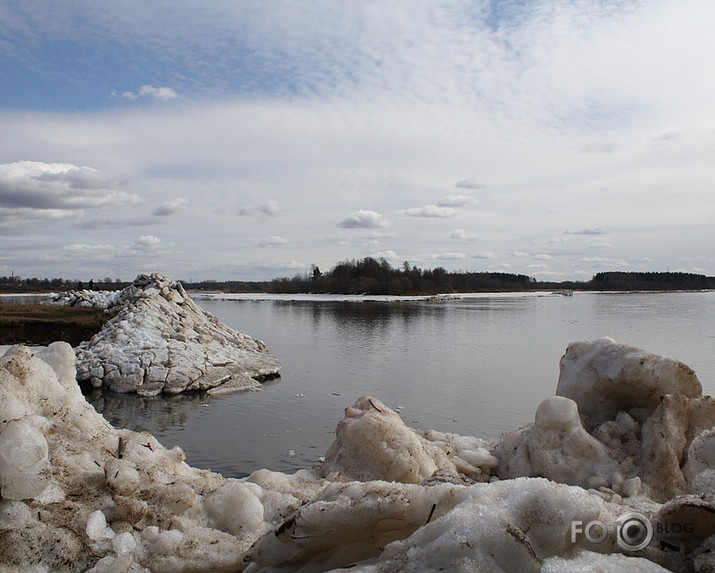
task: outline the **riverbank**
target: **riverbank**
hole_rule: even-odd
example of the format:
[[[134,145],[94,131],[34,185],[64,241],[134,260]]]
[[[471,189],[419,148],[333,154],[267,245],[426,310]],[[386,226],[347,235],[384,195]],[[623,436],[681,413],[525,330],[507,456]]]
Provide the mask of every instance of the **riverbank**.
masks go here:
[[[20,344],[41,345],[48,345],[55,341],[64,341],[75,347],[81,342],[88,340],[101,329],[106,322],[115,315],[98,309],[86,308],[49,306],[38,304],[9,304],[0,302],[0,345]]]

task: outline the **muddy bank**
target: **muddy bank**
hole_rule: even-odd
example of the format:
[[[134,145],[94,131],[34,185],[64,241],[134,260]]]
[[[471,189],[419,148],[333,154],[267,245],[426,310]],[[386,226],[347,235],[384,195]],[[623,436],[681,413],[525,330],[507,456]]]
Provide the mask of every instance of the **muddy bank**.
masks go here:
[[[6,304],[0,303],[0,345],[19,344],[48,345],[55,341],[64,341],[76,347],[81,342],[89,339],[95,334],[100,331],[102,326],[115,315],[98,309],[86,308],[50,306],[36,304]]]

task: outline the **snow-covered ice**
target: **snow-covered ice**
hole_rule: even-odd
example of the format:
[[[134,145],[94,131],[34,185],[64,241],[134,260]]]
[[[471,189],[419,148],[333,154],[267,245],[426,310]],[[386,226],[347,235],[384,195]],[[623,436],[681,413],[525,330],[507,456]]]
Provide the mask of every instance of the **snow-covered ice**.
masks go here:
[[[74,291],[52,297],[47,303],[74,306],[94,306],[116,314],[91,340],[81,343],[77,350],[77,378],[98,387],[102,386],[117,392],[135,392],[143,397],[161,393],[174,394],[187,391],[206,390],[215,393],[259,388],[259,379],[276,375],[280,369],[280,363],[263,342],[226,326],[217,318],[199,307],[187,294],[181,284],[157,273],[137,277],[131,286],[116,292]]]
[[[599,354],[631,354],[633,350],[604,338],[567,349],[569,389],[577,386],[579,367],[586,389],[546,399],[536,410],[534,423],[492,441],[407,427],[398,415],[375,397],[363,396],[347,408],[323,464],[288,475],[263,469],[239,480],[187,466],[181,448],[165,449],[152,435],[114,428],[85,401],[75,381],[73,349],[65,343],[55,343],[34,355],[26,347],[14,346],[0,359],[0,572],[37,571],[144,572],[329,571],[347,567],[365,573],[392,571],[584,572],[605,571],[715,571],[715,407],[712,399],[691,390],[697,386],[654,377],[646,359],[641,382],[662,395],[656,403],[613,397],[613,387],[597,381],[612,375],[611,365],[600,360]],[[638,515],[652,526],[653,538],[641,548],[625,543],[648,529],[620,530]],[[630,365],[625,396],[640,395],[638,366]],[[683,367],[659,356],[664,372],[681,372]]]

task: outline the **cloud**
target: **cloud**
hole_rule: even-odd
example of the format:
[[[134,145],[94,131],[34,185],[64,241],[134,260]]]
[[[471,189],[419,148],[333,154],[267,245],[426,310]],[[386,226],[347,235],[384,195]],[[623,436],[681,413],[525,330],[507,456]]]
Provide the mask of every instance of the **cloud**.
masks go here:
[[[97,244],[75,243],[62,246],[62,252],[66,257],[80,259],[83,261],[106,261],[115,257],[118,251],[114,245],[106,244]]]
[[[404,209],[401,213],[410,217],[421,218],[449,218],[454,217],[457,213],[457,209],[478,202],[473,197],[465,195],[449,195],[439,200],[434,204],[418,208]]]
[[[466,179],[456,182],[453,187],[473,190],[477,190],[487,188],[486,184],[479,182],[473,179]]]
[[[150,250],[158,247],[161,242],[159,238],[153,235],[142,235],[135,240],[134,247],[138,249],[145,250]]]
[[[167,202],[153,210],[151,214],[155,216],[168,216],[176,213],[186,208],[188,204],[188,199],[184,198],[178,198],[174,200]]]
[[[355,228],[367,229],[380,228],[386,226],[388,223],[384,216],[376,211],[368,210],[360,210],[353,213],[338,223],[338,227],[349,229],[357,229]]]
[[[55,209],[42,209],[42,210],[27,208],[9,208],[0,207],[0,234],[22,232],[27,233],[28,227],[37,224],[43,223],[45,224],[62,220],[76,221],[83,216],[83,211],[79,210]]]
[[[476,259],[492,259],[496,258],[496,255],[491,251],[484,251],[473,255],[472,259],[473,258]]]
[[[528,253],[523,251],[514,250],[516,251],[512,251],[511,257],[528,257],[532,256]]]
[[[403,213],[409,217],[422,218],[450,218],[456,216],[456,210],[452,207],[448,207],[436,205],[429,205],[419,208],[412,208],[404,210]]]
[[[480,242],[501,254],[529,247],[531,253],[512,260],[515,268],[543,249],[559,254],[548,266],[571,277],[590,266],[578,258],[602,253],[636,263],[646,254],[658,253],[658,268],[673,267],[681,256],[702,254],[715,239],[709,185],[715,175],[712,92],[715,87],[715,68],[709,64],[715,15],[705,0],[687,2],[688,10],[674,2],[387,2],[378,12],[368,3],[218,2],[201,11],[195,2],[176,0],[169,12],[159,3],[105,3],[80,0],[83,18],[70,18],[60,1],[43,4],[43,10],[31,10],[22,2],[4,3],[0,56],[11,77],[25,77],[27,82],[9,82],[2,91],[0,163],[29,158],[91,166],[95,171],[48,173],[30,181],[32,192],[0,195],[0,233],[22,233],[38,242],[103,244],[109,234],[133,238],[153,227],[129,228],[133,221],[161,222],[162,239],[177,247],[171,264],[195,276],[237,255],[229,249],[212,249],[227,238],[247,260],[277,257],[287,249],[259,250],[255,243],[268,232],[292,238],[291,257],[309,265],[320,251],[320,267],[378,249],[363,243],[369,230],[389,224],[399,235],[381,245],[412,261],[441,247],[463,248],[471,230],[478,230]],[[107,215],[111,194],[126,190],[113,177],[126,173],[146,203],[124,203]],[[236,224],[237,214],[264,219],[278,215],[267,199],[289,211],[279,229],[255,232],[258,225]],[[191,232],[169,215],[177,196],[191,199]],[[628,229],[628,238],[605,251],[588,250],[609,235],[604,230]],[[449,193],[479,196],[480,211],[443,197]],[[165,102],[172,105],[131,105],[118,94],[113,100],[102,86],[118,87],[137,103]],[[382,217],[344,216],[365,205]],[[412,217],[436,217],[423,226],[400,210],[413,206]],[[334,239],[337,221],[350,244]],[[47,90],[23,90],[23,86],[46,85]],[[15,245],[0,245],[7,258]],[[558,245],[545,242],[559,232]],[[559,214],[544,212],[557,205]]]
[[[467,258],[467,255],[461,252],[446,251],[444,252],[435,253],[424,256],[425,259],[438,260],[463,260]]]
[[[279,247],[285,245],[289,241],[279,236],[271,236],[261,239],[257,244],[258,247],[266,248]]]
[[[477,239],[478,235],[474,233],[470,233],[465,230],[460,228],[461,229],[454,229],[450,234],[450,238],[457,240],[473,241]]]
[[[442,207],[461,207],[472,204],[476,204],[477,200],[471,196],[463,195],[449,195],[437,201],[436,205]]]
[[[379,251],[374,254],[374,258],[378,259],[383,258],[389,261],[398,261],[400,258],[398,254],[393,250],[387,250],[385,251]]]
[[[624,267],[630,266],[628,262],[622,259],[618,259],[601,257],[582,257],[577,260],[580,262],[587,263],[595,267],[607,268],[615,266]]]
[[[586,228],[581,230],[575,231],[568,231],[570,230],[565,231],[565,234],[574,235],[600,235],[605,234],[607,232],[600,228]]]
[[[250,204],[243,207],[239,210],[239,216],[247,216],[263,218],[271,218],[276,216],[281,212],[281,208],[278,202],[273,200],[270,200],[262,204]]]
[[[136,92],[126,91],[119,94],[123,98],[131,100],[135,100],[144,97],[148,97],[159,100],[165,101],[177,98],[178,96],[177,92],[173,89],[169,87],[155,87],[152,85],[144,85]],[[117,93],[113,91],[113,95],[117,96]]]
[[[533,256],[534,261],[535,260],[552,260],[553,256],[546,254],[540,253],[542,254],[537,254]]]
[[[82,167],[67,163],[46,163],[31,161],[18,161],[13,163],[0,164],[0,207],[9,208],[23,208],[43,210],[76,210],[80,209],[114,207],[138,201],[136,196],[118,190],[116,181],[101,174],[98,170],[88,167]]]
[[[589,245],[589,248],[593,249],[596,248],[612,248],[613,244],[606,242],[600,241],[596,241],[598,242],[594,242]]]

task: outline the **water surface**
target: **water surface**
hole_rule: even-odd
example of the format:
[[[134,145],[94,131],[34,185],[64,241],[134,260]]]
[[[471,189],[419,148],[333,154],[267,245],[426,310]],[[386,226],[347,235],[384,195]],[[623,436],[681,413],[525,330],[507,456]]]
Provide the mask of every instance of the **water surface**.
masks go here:
[[[152,431],[165,446],[180,445],[186,452],[189,463],[237,478],[263,467],[288,472],[315,464],[334,438],[334,430],[344,411],[361,393],[374,395],[399,412],[409,426],[492,438],[530,422],[538,403],[555,392],[559,360],[569,342],[606,336],[684,361],[696,371],[707,393],[715,395],[715,292],[689,293],[577,293],[572,297],[530,293],[495,295],[471,295],[449,300],[389,299],[366,301],[357,297],[260,296],[220,297],[193,295],[197,303],[230,326],[264,340],[283,365],[281,378],[264,384],[261,391],[213,397],[202,395],[146,398],[110,394],[96,395],[91,401],[117,426]]]

